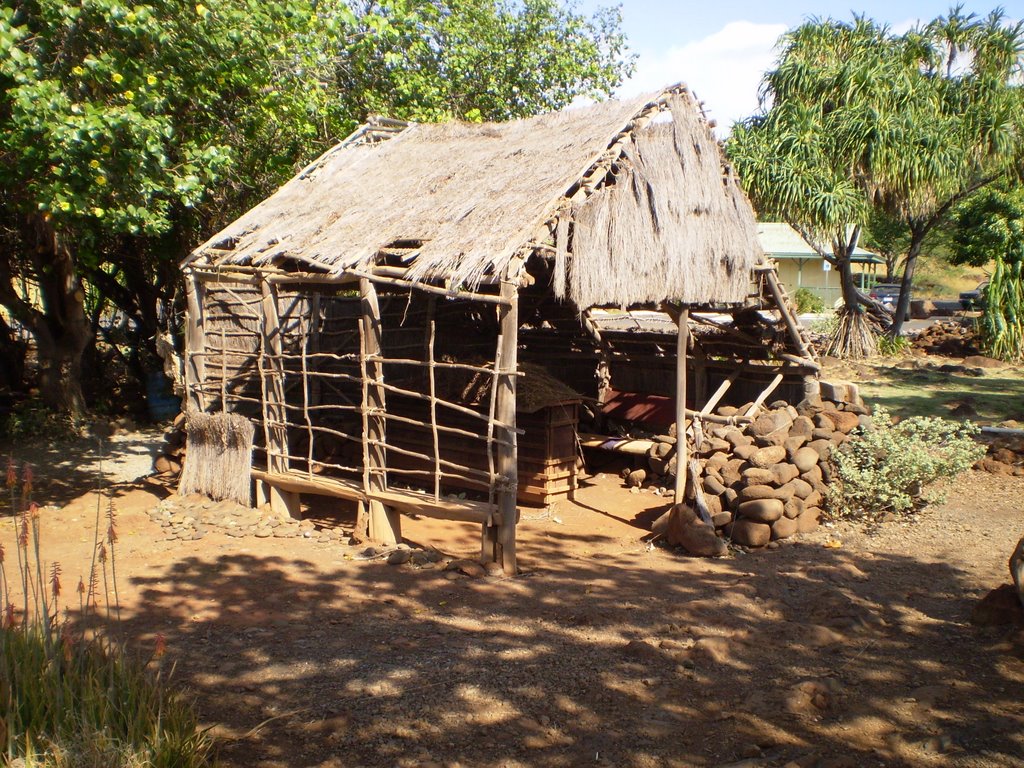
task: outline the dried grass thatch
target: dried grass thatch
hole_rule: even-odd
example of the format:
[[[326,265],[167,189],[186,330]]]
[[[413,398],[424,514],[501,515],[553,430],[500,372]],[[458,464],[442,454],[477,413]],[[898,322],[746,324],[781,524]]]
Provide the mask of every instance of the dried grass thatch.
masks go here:
[[[498,274],[544,221],[551,201],[561,196],[582,175],[594,158],[652,97],[648,96],[622,102],[613,102],[497,124],[415,124],[386,142],[337,146],[323,157],[318,166],[294,178],[272,196],[241,217],[199,249],[232,244],[232,254],[216,259],[217,263],[261,265],[283,255],[340,274],[347,269],[371,267],[378,252],[395,243],[421,242],[413,275],[446,277],[457,283],[476,284],[485,274]]]
[[[411,280],[444,279],[451,285],[476,287],[485,277],[504,274],[513,257],[526,249],[546,223],[559,219],[555,238],[555,291],[570,296],[579,306],[679,299],[692,303],[729,303],[742,301],[751,266],[760,258],[752,210],[722,160],[721,151],[692,96],[681,86],[657,96],[610,102],[501,124],[412,125],[384,142],[344,142],[194,252],[192,261],[209,266],[232,265],[263,267],[285,257],[335,275],[372,268],[384,254],[400,255]],[[653,111],[668,106],[672,121],[642,128]],[[586,187],[598,191],[588,198],[576,192],[587,173],[596,168]],[[600,188],[602,169],[615,173],[615,183]]]
[[[656,302],[670,297],[688,304],[741,303],[749,287],[750,269],[760,258],[754,214],[731,174],[724,177],[719,149],[707,125],[678,96],[670,100],[673,122],[653,124],[633,136],[625,148],[614,184],[606,185],[573,209],[575,227],[568,281],[556,274],[555,287],[568,283],[568,292],[580,308],[613,301],[622,304]]]
[[[201,493],[218,500],[227,499],[249,505],[254,427],[248,419],[238,414],[208,414],[189,409],[186,414],[185,426],[187,439],[186,456],[179,483],[179,495]]]

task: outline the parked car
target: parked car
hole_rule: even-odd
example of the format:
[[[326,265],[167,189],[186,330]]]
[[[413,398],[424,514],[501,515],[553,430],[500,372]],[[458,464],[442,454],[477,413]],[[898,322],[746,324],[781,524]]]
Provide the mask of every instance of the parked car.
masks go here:
[[[879,283],[872,288],[869,293],[870,298],[877,301],[885,307],[889,312],[895,312],[900,295],[901,288],[901,284],[895,283]],[[910,320],[909,301],[910,297],[908,297],[907,310],[905,314],[904,320]]]
[[[985,307],[985,293],[990,282],[986,280],[979,283],[976,289],[960,293],[959,298],[960,304],[963,309],[968,311],[973,310],[983,310]]]

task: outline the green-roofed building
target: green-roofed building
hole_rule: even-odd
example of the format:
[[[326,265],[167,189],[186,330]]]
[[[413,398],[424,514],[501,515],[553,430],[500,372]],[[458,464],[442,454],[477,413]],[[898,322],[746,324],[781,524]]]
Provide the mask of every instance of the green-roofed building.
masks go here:
[[[831,267],[788,223],[769,222],[757,224],[759,242],[766,255],[777,262],[779,276],[787,286],[791,294],[801,287],[809,289],[825,301],[826,306],[832,307],[841,297],[840,277]],[[852,260],[855,265],[855,276],[861,289],[867,289],[876,280],[878,264],[884,265],[884,259],[870,251],[859,247],[854,250]]]

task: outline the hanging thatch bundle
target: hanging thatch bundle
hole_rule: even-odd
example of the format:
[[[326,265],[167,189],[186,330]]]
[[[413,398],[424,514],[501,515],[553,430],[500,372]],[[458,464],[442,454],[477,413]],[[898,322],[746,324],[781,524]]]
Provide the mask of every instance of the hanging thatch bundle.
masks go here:
[[[201,493],[218,500],[229,499],[244,504],[250,503],[250,474],[252,459],[254,428],[250,420],[240,415],[227,413],[209,414],[190,409],[186,414],[185,426],[187,438],[186,456],[179,483],[179,494]]]
[[[670,99],[672,121],[653,124],[635,134],[625,144],[615,180],[573,207],[574,234],[568,278],[558,273],[569,260],[556,258],[555,295],[570,295],[581,309],[613,300],[621,304],[656,302],[668,297],[692,304],[716,302],[741,303],[749,288],[749,267],[759,259],[754,215],[733,177],[723,171],[716,141],[699,115],[678,96]]]

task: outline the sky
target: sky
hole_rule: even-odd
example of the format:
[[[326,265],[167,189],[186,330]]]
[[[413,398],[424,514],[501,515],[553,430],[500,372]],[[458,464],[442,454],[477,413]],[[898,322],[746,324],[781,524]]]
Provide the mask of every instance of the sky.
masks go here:
[[[732,123],[753,113],[758,105],[758,90],[762,75],[775,62],[775,43],[785,31],[812,17],[850,20],[855,12],[890,25],[898,33],[916,24],[946,14],[954,3],[859,0],[832,3],[825,0],[743,0],[706,0],[699,4],[683,0],[622,0],[623,28],[632,51],[638,55],[635,74],[616,94],[625,98],[684,81],[704,104],[709,116],[718,123],[718,135],[724,135]],[[964,1],[964,11],[985,16],[996,7],[1002,7],[1009,18],[1024,19],[1024,0],[1008,0],[987,5]],[[600,6],[615,5],[614,0],[581,0],[580,9],[588,14]]]

